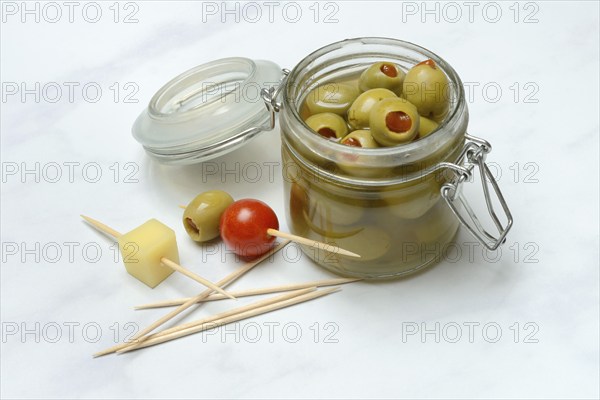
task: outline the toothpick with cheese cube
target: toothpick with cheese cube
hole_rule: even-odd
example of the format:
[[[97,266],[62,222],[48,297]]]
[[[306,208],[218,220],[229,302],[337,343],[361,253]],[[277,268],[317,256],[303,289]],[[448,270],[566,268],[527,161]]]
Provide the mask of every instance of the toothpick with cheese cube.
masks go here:
[[[98,230],[116,239],[118,243],[122,258],[128,273],[148,286],[154,288],[174,272],[177,271],[213,290],[222,294],[231,299],[235,298],[215,284],[179,265],[179,255],[174,231],[154,218],[125,234],[122,234],[102,223],[89,217],[81,215],[81,217]]]

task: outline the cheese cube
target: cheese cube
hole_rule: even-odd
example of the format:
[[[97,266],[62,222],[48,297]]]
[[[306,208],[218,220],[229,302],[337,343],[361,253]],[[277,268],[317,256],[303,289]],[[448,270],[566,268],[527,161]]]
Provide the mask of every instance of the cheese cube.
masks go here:
[[[162,264],[161,263],[161,258],[165,257],[179,264],[179,257],[175,234],[173,230],[155,219],[151,219],[140,226],[118,238],[118,244],[125,267],[128,273],[150,287],[153,288],[167,278],[174,270]]]

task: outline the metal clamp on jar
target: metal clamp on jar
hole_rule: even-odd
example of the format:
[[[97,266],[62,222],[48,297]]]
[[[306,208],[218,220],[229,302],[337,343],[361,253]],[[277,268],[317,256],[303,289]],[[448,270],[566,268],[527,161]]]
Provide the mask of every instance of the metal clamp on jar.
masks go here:
[[[441,192],[442,196],[460,221],[470,232],[476,238],[490,250],[495,250],[503,243],[513,223],[512,215],[496,181],[485,162],[485,158],[491,150],[491,145],[485,140],[469,135],[465,135],[467,142],[459,159],[464,164],[448,166],[451,170],[455,171],[457,175],[456,179],[443,185]],[[460,190],[460,186],[471,178],[475,167],[479,168],[482,186],[488,210],[499,233],[496,237],[486,231]],[[491,184],[505,214],[507,221],[505,227],[501,222],[494,208],[488,182]],[[461,213],[455,203],[457,199],[467,212],[471,221],[470,224]]]
[[[359,38],[333,43],[308,55],[289,72],[270,62],[235,58],[219,60],[197,67],[178,76],[161,88],[134,124],[133,134],[151,156],[166,164],[190,164],[204,161],[234,150],[263,131],[272,130],[275,125],[275,113],[279,113],[287,220],[292,233],[333,244],[362,255],[358,260],[303,247],[303,251],[318,264],[339,274],[370,279],[392,278],[416,272],[439,261],[462,223],[487,249],[496,250],[504,241],[513,221],[505,199],[484,160],[492,147],[485,141],[467,134],[468,112],[461,80],[452,67],[434,53],[408,42],[383,38]],[[374,62],[391,62],[406,71],[426,59],[434,60],[448,78],[450,109],[436,131],[418,140],[394,147],[368,148],[345,146],[316,134],[306,124],[302,114],[307,95],[315,88],[331,82],[350,82]],[[474,174],[475,169],[479,170],[488,212],[499,234],[490,233],[477,216],[460,189]],[[495,211],[490,183],[505,215],[502,219]],[[256,88],[256,96],[247,96],[247,88]]]

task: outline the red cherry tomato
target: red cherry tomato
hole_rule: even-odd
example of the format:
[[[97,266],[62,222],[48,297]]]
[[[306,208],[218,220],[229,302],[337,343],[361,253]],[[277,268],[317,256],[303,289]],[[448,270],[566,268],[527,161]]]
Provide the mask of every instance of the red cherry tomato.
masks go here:
[[[243,199],[235,202],[230,205],[221,216],[220,225],[221,236],[228,248],[243,257],[251,258],[255,258],[267,252],[271,248],[275,238],[267,233],[268,228],[279,229],[279,225],[277,217],[275,213],[268,205],[261,201],[252,199]]]

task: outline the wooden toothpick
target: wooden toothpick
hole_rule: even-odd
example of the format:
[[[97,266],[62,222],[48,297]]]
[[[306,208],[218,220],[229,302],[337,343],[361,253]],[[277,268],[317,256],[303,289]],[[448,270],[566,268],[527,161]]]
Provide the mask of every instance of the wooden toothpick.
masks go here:
[[[210,281],[176,263],[168,258],[162,257],[159,261],[166,266],[192,279],[213,290],[218,292],[231,299],[235,299],[235,297],[225,291],[221,288]],[[98,230],[114,238],[119,238],[122,234],[106,225],[96,220],[81,214],[81,217]]]
[[[339,254],[351,257],[360,258],[361,256],[357,254],[347,250],[325,243],[309,239],[299,236],[269,228],[266,232],[270,235],[282,238],[305,245],[313,247],[329,252],[336,254]]]
[[[138,333],[127,343],[117,345],[96,353],[92,356],[97,357],[113,353],[121,349],[129,346],[134,342],[143,342],[147,337],[146,335],[173,318],[193,305],[208,297],[212,292],[212,290],[206,290],[196,296],[191,298],[174,310],[159,319]],[[235,271],[216,283],[221,287],[225,287],[236,280],[276,252],[280,250],[291,242],[289,241],[284,241],[257,259],[248,262]]]
[[[334,279],[320,280],[298,283],[261,288],[233,291],[227,291],[237,298],[283,292],[313,287],[322,287],[340,285],[361,280],[360,278],[336,278]],[[133,307],[136,310],[141,310],[175,306],[181,305],[191,298],[187,297],[185,298],[181,298],[145,304]],[[225,299],[226,297],[220,294],[211,294],[210,296],[200,301],[202,302],[213,301]]]
[[[207,323],[201,320],[197,321],[188,327],[182,328],[175,327],[168,333],[161,335],[162,332],[153,337],[150,337],[143,342],[130,346],[119,351],[119,353],[135,350],[155,345],[210,329],[256,316],[277,310],[314,299],[339,291],[340,287],[336,287],[312,292],[277,302],[267,305],[231,315],[227,317],[211,321]]]
[[[278,237],[292,241],[301,244],[317,248],[321,250],[350,257],[358,258],[362,257],[355,253],[327,243],[317,241],[299,236],[277,230],[270,228],[266,231],[269,235]],[[187,207],[183,205],[179,205],[179,208],[186,209]]]
[[[316,286],[299,290],[298,290],[252,303],[248,305],[239,307],[194,321],[170,328],[149,336],[147,340],[158,337],[160,337],[200,325],[208,323],[234,315],[253,310],[261,307],[270,305],[275,303],[293,298],[317,290]],[[123,349],[118,350],[117,353],[121,353],[136,349],[141,345],[134,343]]]

